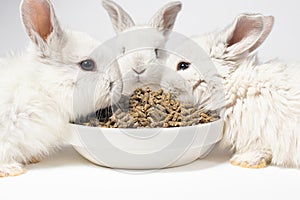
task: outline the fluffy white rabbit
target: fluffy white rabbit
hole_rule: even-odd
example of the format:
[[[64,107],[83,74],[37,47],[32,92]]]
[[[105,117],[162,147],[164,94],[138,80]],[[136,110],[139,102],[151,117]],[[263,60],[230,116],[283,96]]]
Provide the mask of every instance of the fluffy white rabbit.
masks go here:
[[[115,30],[119,37],[123,37],[119,44],[122,55],[117,59],[119,63],[123,82],[123,92],[130,95],[137,87],[148,86],[152,87],[154,90],[163,85],[163,87],[174,92],[179,90],[182,93],[188,94],[187,87],[178,86],[173,84],[173,88],[169,88],[168,81],[163,79],[168,79],[181,78],[178,75],[168,68],[164,67],[167,59],[167,55],[164,51],[164,47],[173,28],[176,18],[182,7],[181,2],[170,2],[163,6],[152,18],[148,24],[140,25],[136,25],[130,15],[114,2],[109,0],[103,0],[103,7],[107,10]],[[183,95],[182,96],[187,97],[187,95]]]
[[[235,151],[235,153],[231,159],[231,163],[242,167],[255,168],[261,168],[266,166],[270,163],[274,165],[290,167],[300,167],[300,125],[299,121],[300,117],[300,80],[299,76],[300,70],[300,65],[288,65],[277,60],[261,63],[258,60],[255,51],[264,41],[272,29],[274,20],[273,16],[264,16],[260,14],[241,14],[227,27],[223,30],[202,36],[191,38],[202,47],[211,59],[219,72],[215,75],[222,79],[223,86],[225,90],[224,114],[225,126],[223,144]],[[187,60],[180,60],[173,56],[169,61],[168,65],[173,65],[173,69],[178,71],[186,80],[192,80],[191,87],[194,87],[194,93],[201,103],[202,93],[212,86],[206,86],[214,82],[207,83],[204,73],[202,80],[197,79],[197,71],[193,63]]]
[[[110,66],[101,66],[101,59],[107,56],[106,50],[97,54],[92,54],[99,43],[85,34],[62,29],[58,22],[51,4],[49,0],[23,0],[21,4],[22,19],[32,43],[28,51],[22,55],[1,59],[0,68],[0,177],[18,175],[24,173],[24,164],[38,161],[60,146],[70,131],[68,127],[69,122],[107,106],[112,103],[112,94],[120,95],[122,87],[120,72],[116,63]]]

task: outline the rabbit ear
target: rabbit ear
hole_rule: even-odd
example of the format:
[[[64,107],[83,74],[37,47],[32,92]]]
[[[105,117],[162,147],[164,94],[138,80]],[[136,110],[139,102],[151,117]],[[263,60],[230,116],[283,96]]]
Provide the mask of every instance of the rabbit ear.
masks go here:
[[[236,56],[242,54],[246,52],[250,53],[259,47],[265,40],[270,33],[273,27],[274,21],[274,16],[265,16],[258,14],[242,14],[237,17],[233,23],[229,27],[224,30],[225,38],[227,44],[227,48],[226,50],[229,56]]]
[[[135,24],[134,22],[128,13],[122,9],[119,5],[112,1],[108,0],[105,0],[101,2],[104,8],[105,8],[109,15],[113,25],[114,30],[118,33],[123,31],[131,27],[135,26]]]
[[[182,7],[182,3],[178,1],[174,2],[171,2],[162,7],[152,18],[150,21],[150,25],[155,28],[156,28],[164,33],[164,35],[168,35],[173,28],[176,18],[178,14]]]
[[[59,38],[63,33],[57,20],[54,11],[52,4],[47,0],[23,0],[21,4],[21,14],[24,25],[29,36],[33,42],[40,46],[49,43],[49,38],[52,37],[51,39],[52,41]]]

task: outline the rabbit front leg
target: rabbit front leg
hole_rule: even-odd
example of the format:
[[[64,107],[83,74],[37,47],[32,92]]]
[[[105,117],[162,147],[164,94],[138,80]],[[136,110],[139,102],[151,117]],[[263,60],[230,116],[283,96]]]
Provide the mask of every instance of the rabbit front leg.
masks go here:
[[[272,158],[272,154],[270,149],[266,148],[257,148],[257,146],[255,145],[251,145],[246,149],[238,150],[233,156],[230,161],[231,164],[237,166],[247,168],[251,168],[255,169],[267,167],[271,162]]]
[[[12,96],[5,101],[1,101],[0,108],[1,113],[0,124],[0,177],[14,176],[19,175],[25,172],[24,165],[34,161],[33,158],[41,159],[60,147],[63,143],[65,137],[62,135],[68,133],[68,120],[62,113],[56,102],[47,95],[43,93],[38,89],[31,89],[21,87],[15,90],[17,95],[15,95],[13,99]]]
[[[2,139],[1,139],[0,142],[0,148],[1,152],[0,157],[0,177],[17,176],[22,174],[26,172],[26,171],[23,164],[18,161],[13,157],[15,156],[19,153],[16,153],[22,151],[6,140]],[[1,133],[0,133],[1,135],[3,134]]]
[[[8,164],[4,165],[1,165],[0,170],[0,178],[3,177],[13,176],[17,176],[22,174],[26,172],[25,168],[21,165],[20,164],[15,162],[15,163]]]
[[[12,161],[8,164],[0,164],[0,177],[17,176],[18,176],[25,173],[26,172],[25,165],[31,164],[35,164],[40,162],[41,160],[41,158],[32,157],[30,160],[22,162],[22,164],[14,161]]]

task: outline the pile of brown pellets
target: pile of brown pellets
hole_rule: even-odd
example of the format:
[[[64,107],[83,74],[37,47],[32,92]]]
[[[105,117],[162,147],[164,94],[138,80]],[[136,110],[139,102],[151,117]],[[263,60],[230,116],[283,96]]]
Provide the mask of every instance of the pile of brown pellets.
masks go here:
[[[161,89],[155,92],[148,87],[144,89],[140,88],[136,89],[132,95],[128,99],[128,97],[123,96],[118,104],[118,107],[114,107],[114,112],[112,112],[112,108],[108,108],[97,112],[96,117],[91,118],[86,122],[80,123],[81,125],[105,128],[153,128],[164,127],[162,128],[174,127],[191,126],[204,123],[208,123],[217,120],[218,116],[211,113],[206,113],[198,111],[192,104],[182,104],[177,100],[172,97],[171,93],[166,93]]]

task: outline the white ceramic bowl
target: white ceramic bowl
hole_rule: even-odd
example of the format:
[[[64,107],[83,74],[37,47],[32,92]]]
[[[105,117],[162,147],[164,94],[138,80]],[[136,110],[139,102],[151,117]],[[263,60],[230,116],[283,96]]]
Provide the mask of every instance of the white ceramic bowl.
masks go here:
[[[125,169],[158,169],[178,166],[187,164],[199,158],[203,158],[208,155],[215,145],[222,138],[223,121],[220,119],[211,123],[201,124],[196,126],[169,128],[117,129],[111,128],[106,128],[88,127],[79,125],[71,124],[73,132],[70,142],[77,151],[84,157],[90,161],[98,165],[112,168]]]

